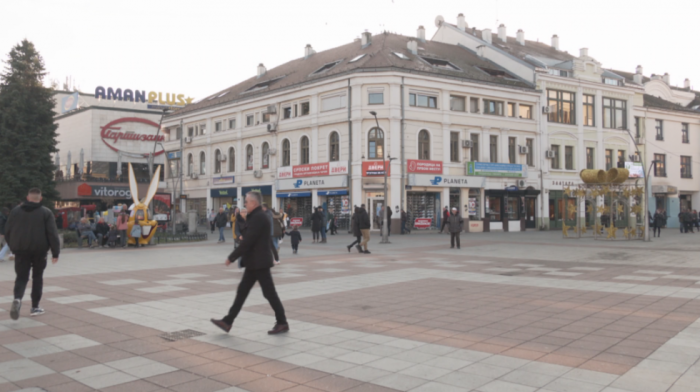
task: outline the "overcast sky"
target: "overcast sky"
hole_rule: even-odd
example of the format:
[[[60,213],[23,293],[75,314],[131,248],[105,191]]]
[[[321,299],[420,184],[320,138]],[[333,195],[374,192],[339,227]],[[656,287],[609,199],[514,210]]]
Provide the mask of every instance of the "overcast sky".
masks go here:
[[[519,29],[524,29],[526,39],[550,42],[552,34],[559,34],[561,49],[577,55],[580,47],[589,47],[589,53],[606,67],[633,72],[638,63],[643,66],[645,74],[669,72],[673,84],[682,86],[684,78],[690,78],[692,86],[700,86],[700,58],[696,44],[697,31],[695,18],[700,12],[699,0],[596,0],[576,1],[544,0],[469,0],[451,1],[390,0],[210,1],[155,0],[83,1],[8,1],[0,1],[0,53],[5,61],[11,48],[25,38],[33,42],[44,58],[49,77],[62,82],[70,75],[83,92],[93,93],[96,86],[167,92],[187,95],[199,99],[254,76],[257,64],[263,62],[269,69],[301,56],[307,42],[319,51],[350,42],[366,29],[374,34],[385,30],[414,37],[418,25],[424,25],[428,39],[436,32],[435,17],[441,14],[449,23],[456,23],[457,13],[464,13],[469,27],[496,29],[501,22],[507,26],[509,37]]]

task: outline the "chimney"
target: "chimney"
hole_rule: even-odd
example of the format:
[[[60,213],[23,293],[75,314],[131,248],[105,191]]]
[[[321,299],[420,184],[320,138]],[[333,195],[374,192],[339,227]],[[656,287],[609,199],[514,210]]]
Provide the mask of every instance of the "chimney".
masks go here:
[[[666,84],[670,86],[670,75],[667,73],[666,72],[663,76],[663,80]]]
[[[643,73],[643,67],[640,65],[638,65],[635,70],[636,74],[642,75]]]
[[[490,44],[492,43],[491,30],[492,29],[486,29],[482,30],[482,39],[488,43]]]
[[[265,66],[261,63],[260,63],[257,68],[257,76],[258,78],[266,74],[266,70]]]
[[[580,56],[578,57],[588,57],[588,48],[581,48],[580,51]]]
[[[634,75],[633,76],[633,81],[637,84],[642,85],[643,83],[643,69],[641,65],[639,65],[636,67],[636,71]]]
[[[408,50],[412,52],[415,55],[419,54],[418,53],[418,43],[414,40],[410,40],[407,44],[407,46]]]
[[[366,31],[362,33],[361,38],[361,43],[363,48],[371,44],[371,42],[372,36],[370,32]]]
[[[551,45],[555,50],[559,50],[559,37],[555,34],[554,36],[553,34],[551,41]]]
[[[425,42],[425,29],[422,25],[418,27],[417,32],[417,37],[420,41]]]
[[[498,28],[498,36],[501,41],[506,42],[507,42],[506,27],[504,24],[500,24],[500,25]]]
[[[307,58],[316,53],[315,51],[310,44],[307,44],[304,51],[304,58]]]
[[[690,81],[687,77],[684,81],[684,88],[686,89],[690,89],[691,87]]]
[[[467,26],[468,27],[463,14],[461,13],[460,13],[457,18],[457,27],[462,31],[466,31]]]
[[[517,33],[516,39],[519,44],[521,45],[525,45],[524,33],[522,29],[519,29]]]

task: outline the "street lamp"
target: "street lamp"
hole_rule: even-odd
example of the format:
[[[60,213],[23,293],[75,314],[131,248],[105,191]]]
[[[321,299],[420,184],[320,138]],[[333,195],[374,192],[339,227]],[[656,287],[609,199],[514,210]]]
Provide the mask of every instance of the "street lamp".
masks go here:
[[[388,191],[387,176],[388,168],[385,156],[386,156],[384,147],[382,149],[382,154],[384,174],[384,210],[382,220],[383,221],[382,228],[382,237],[381,244],[389,244],[388,235],[388,209],[391,208],[388,202]],[[378,132],[380,128],[377,117],[377,113],[374,111],[370,111],[370,114],[374,116]],[[389,156],[388,155],[389,165],[392,160],[397,159]]]

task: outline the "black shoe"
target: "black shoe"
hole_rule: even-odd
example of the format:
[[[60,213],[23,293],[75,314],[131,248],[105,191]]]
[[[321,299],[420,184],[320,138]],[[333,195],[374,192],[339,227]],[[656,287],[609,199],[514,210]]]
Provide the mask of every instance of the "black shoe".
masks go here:
[[[347,246],[348,251],[350,254],[351,250],[351,246]]]
[[[21,299],[17,299],[19,298],[13,300],[10,312],[10,317],[11,315],[12,320],[18,320],[21,307]]]
[[[360,245],[356,245],[356,249],[357,249],[359,253],[364,253],[364,251],[362,249]]]
[[[288,324],[277,324],[272,328],[274,329],[269,330],[268,333],[269,335],[273,335],[281,333],[288,332],[290,328]]]
[[[215,325],[227,333],[230,331],[231,327],[231,325],[227,324],[223,319],[221,320],[211,319],[210,321]]]
[[[364,254],[371,254],[371,252],[367,250],[363,251]]]

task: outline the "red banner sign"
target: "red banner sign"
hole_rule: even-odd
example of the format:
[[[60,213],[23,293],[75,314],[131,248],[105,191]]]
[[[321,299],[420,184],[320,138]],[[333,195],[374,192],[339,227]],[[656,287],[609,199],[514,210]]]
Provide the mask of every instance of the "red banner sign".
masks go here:
[[[410,173],[433,174],[443,174],[443,163],[440,161],[420,160],[416,160],[408,159],[407,162],[407,172]]]
[[[302,226],[303,222],[303,218],[299,217],[293,217],[295,218],[290,218],[290,226]]]
[[[363,177],[384,176],[384,161],[379,160],[377,161],[366,161],[362,162],[362,169]],[[390,174],[390,166],[387,160],[388,169],[386,173],[388,177]]]
[[[312,177],[334,175],[345,175],[349,173],[347,162],[328,162],[293,166],[281,167],[278,170],[278,179]]]
[[[432,218],[416,218],[414,222],[414,227],[418,229],[427,229],[431,227],[432,223]]]
[[[141,118],[130,117],[128,118],[123,118],[112,121],[106,125],[101,127],[100,135],[104,143],[111,149],[117,152],[121,150],[113,145],[118,143],[120,140],[127,141],[146,142],[152,144],[155,142],[160,142],[165,141],[165,137],[163,135],[149,134],[145,134],[129,131],[131,129],[121,129],[125,128],[127,123],[145,124],[147,126],[153,127],[157,130],[160,125],[150,120]],[[162,149],[154,154],[159,155],[165,153]],[[119,126],[115,125],[123,124]],[[142,155],[147,156],[147,154]]]

